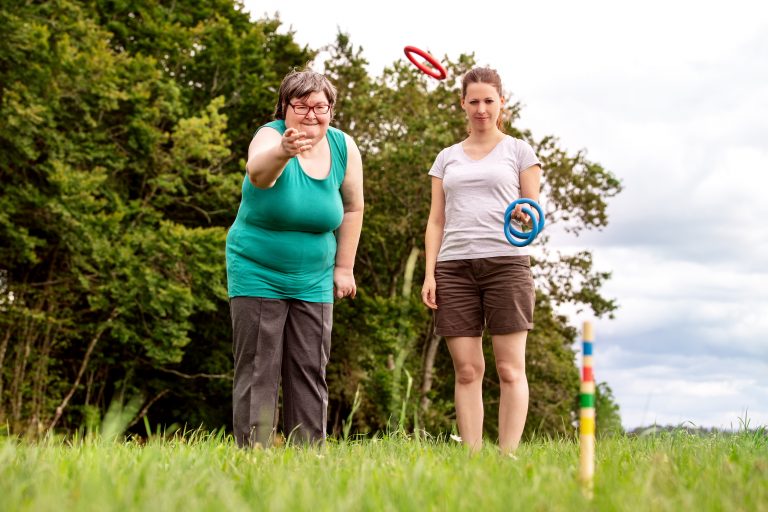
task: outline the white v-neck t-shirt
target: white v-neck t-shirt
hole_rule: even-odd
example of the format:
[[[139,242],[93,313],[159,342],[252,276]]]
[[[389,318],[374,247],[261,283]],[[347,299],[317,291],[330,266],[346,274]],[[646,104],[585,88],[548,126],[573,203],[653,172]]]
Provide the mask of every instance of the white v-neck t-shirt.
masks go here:
[[[520,173],[534,165],[541,165],[532,148],[527,142],[507,135],[481,160],[473,160],[464,152],[461,142],[441,150],[428,174],[442,179],[445,198],[445,224],[442,242],[436,261],[485,258],[528,254],[527,247],[515,247],[508,242],[504,233],[504,214],[510,203],[520,198]],[[520,225],[515,222],[513,226],[520,230]]]

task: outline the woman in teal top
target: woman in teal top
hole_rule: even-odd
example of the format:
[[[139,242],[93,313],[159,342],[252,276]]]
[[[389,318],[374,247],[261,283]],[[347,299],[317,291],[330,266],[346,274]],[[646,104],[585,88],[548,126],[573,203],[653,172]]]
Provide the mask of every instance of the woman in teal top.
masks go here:
[[[259,128],[250,143],[240,207],[235,221],[228,233],[226,251],[228,285],[233,326],[233,347],[235,374],[233,393],[233,429],[238,445],[270,444],[276,431],[278,388],[283,381],[283,432],[291,439],[306,442],[323,442],[327,420],[327,386],[324,373],[329,358],[333,299],[356,296],[353,266],[362,224],[363,206],[362,163],[359,150],[349,135],[329,126],[336,97],[335,87],[321,74],[306,70],[287,74],[280,87],[274,120]]]

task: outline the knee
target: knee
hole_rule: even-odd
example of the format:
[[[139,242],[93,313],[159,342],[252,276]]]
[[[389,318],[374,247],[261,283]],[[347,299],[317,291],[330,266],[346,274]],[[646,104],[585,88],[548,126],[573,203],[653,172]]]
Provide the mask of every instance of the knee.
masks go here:
[[[469,363],[465,364],[457,365],[455,369],[456,373],[456,381],[460,384],[470,384],[482,379],[484,372],[483,366]]]
[[[497,365],[497,370],[500,382],[503,385],[515,385],[526,381],[525,366],[518,366],[507,363],[501,363]]]

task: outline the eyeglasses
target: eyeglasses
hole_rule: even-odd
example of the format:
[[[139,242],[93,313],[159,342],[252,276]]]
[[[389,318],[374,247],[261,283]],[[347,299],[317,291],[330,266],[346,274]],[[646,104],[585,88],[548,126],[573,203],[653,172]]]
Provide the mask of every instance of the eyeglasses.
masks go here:
[[[322,115],[328,113],[331,107],[329,104],[321,104],[315,105],[311,107],[306,105],[296,105],[289,103],[289,105],[293,110],[295,114],[300,115],[307,115],[311,109],[316,115]]]

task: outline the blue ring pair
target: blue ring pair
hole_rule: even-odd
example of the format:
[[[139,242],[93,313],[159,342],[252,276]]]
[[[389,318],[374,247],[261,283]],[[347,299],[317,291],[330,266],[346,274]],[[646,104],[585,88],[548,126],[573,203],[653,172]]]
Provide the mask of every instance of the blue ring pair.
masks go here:
[[[504,215],[504,232],[506,237],[510,244],[517,247],[523,247],[529,245],[543,229],[545,221],[542,208],[534,201],[528,198],[522,198],[512,202],[507,208]],[[531,219],[532,226],[530,231],[526,232],[520,231],[511,226],[511,214],[518,204],[527,204],[533,207],[537,211],[537,217],[530,208],[523,207],[522,211],[528,215]]]

